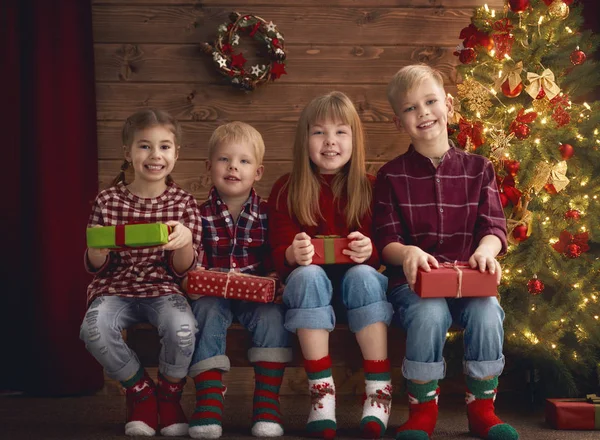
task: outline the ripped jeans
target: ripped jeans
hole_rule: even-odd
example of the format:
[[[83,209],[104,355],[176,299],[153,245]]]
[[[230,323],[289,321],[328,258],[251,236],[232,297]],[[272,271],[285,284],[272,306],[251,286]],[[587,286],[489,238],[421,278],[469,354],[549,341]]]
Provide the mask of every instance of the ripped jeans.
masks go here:
[[[124,381],[132,377],[141,367],[138,357],[123,340],[121,331],[137,323],[148,322],[157,328],[161,343],[159,358],[159,370],[162,374],[177,378],[185,378],[194,350],[197,324],[187,300],[181,295],[174,294],[150,298],[134,298],[114,296],[103,296],[96,298],[88,308],[80,330],[80,338],[85,342],[86,348],[103,367],[108,377],[115,380]]]

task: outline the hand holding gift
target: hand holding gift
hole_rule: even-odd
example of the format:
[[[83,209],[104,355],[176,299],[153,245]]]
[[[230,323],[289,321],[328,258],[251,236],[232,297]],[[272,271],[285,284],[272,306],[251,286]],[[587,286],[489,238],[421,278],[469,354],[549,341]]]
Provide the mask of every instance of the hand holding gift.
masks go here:
[[[427,253],[417,246],[408,245],[403,248],[402,264],[403,270],[410,288],[414,291],[417,278],[417,274],[420,269],[426,272],[431,272],[431,267],[438,268],[439,264],[435,257]]]
[[[349,240],[348,249],[342,250],[343,254],[349,256],[354,263],[360,264],[364,262],[370,258],[372,254],[372,243],[370,238],[364,235],[358,231],[354,231],[348,235],[347,239]]]
[[[312,258],[312,264],[320,265],[333,264],[354,264],[358,262],[351,258],[352,254],[358,259],[362,258],[369,252],[367,259],[372,251],[372,246],[369,238],[357,233],[356,237],[363,237],[369,241],[366,245],[364,240],[352,247],[350,245],[351,241],[354,241],[354,238],[343,238],[336,235],[328,236],[318,235],[314,238],[310,240],[314,250],[314,254]],[[352,232],[349,237],[353,234]]]
[[[472,269],[468,263],[455,263],[444,263],[438,268],[434,268],[427,271],[421,268],[417,273],[417,279],[414,290],[420,297],[451,297],[455,298],[468,297],[476,297],[497,296],[497,286],[496,275],[489,272],[482,272],[478,269]]]
[[[182,224],[176,221],[170,221],[165,224],[171,228],[172,228],[172,231],[168,237],[168,243],[161,248],[164,250],[176,250],[192,244],[192,234],[189,228]]]
[[[121,250],[129,248],[139,248],[152,247],[167,244],[169,240],[169,236],[171,229],[167,224],[159,223],[152,223],[150,224],[125,224],[114,226],[91,227],[86,230],[88,248],[102,249]]]

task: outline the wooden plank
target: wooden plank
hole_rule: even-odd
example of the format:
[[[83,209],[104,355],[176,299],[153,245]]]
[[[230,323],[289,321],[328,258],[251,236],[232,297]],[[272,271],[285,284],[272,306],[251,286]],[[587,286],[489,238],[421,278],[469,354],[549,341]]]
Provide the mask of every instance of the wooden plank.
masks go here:
[[[391,122],[376,122],[363,124],[367,137],[367,161],[388,161],[405,151],[410,142],[409,137],[403,132],[398,132]],[[266,147],[264,160],[268,162],[289,161],[292,157],[292,149],[296,126],[295,122],[284,122],[262,123],[258,122],[251,124],[262,134]],[[208,141],[215,128],[220,125],[220,122],[184,122],[182,125],[184,136],[179,160],[206,160],[208,153]],[[122,123],[115,121],[98,121],[98,144],[99,160],[120,160],[124,156],[121,144],[121,133]]]
[[[468,25],[474,10],[467,8],[458,9],[434,8],[369,8],[273,7],[258,6],[252,8],[252,13],[274,22],[284,35],[287,42],[300,42],[304,44],[349,45],[360,45],[368,42],[373,45],[430,45],[455,47],[459,42],[458,36],[462,28]],[[191,43],[198,44],[205,41],[214,41],[216,30],[219,25],[229,21],[230,7],[205,7],[201,5],[157,6],[141,6],[94,5],[93,10],[93,21],[94,39],[95,43]]]
[[[300,45],[289,47],[286,67],[287,75],[283,75],[278,82],[285,83],[328,83],[335,84],[352,83],[385,84],[400,67],[413,63],[424,62],[436,68],[442,72],[447,83],[455,83],[458,58],[453,54],[454,48],[446,48],[431,46],[424,47],[368,46],[328,46]],[[97,81],[159,82],[175,82],[218,83],[224,78],[217,72],[212,58],[201,51],[198,45],[165,44],[95,44],[95,72]],[[248,62],[247,67],[264,60],[259,59]]]
[[[282,6],[282,0],[245,0],[241,1],[209,0],[92,0],[92,5],[107,5],[111,4],[124,5],[188,5],[223,6],[229,3],[232,7],[267,6]],[[377,7],[440,7],[471,8],[480,7],[486,2],[491,9],[502,9],[505,0],[377,0]],[[358,8],[373,7],[373,0],[327,0],[327,7],[354,7]],[[323,0],[298,0],[294,2],[294,7],[305,6],[321,6],[324,4]]]
[[[115,120],[124,121],[130,114],[143,107],[156,107],[168,111],[180,121],[208,121],[241,120],[250,123],[254,122],[297,121],[301,111],[311,99],[336,89],[345,93],[352,99],[363,121],[374,121],[387,122],[392,121],[393,113],[387,101],[385,85],[364,86],[348,85],[337,87],[329,85],[289,85],[276,83],[268,84],[250,93],[245,93],[234,89],[229,85],[210,85],[171,83],[163,84],[148,83],[140,84],[115,83],[98,83],[96,89],[97,114],[98,120]],[[453,86],[448,86],[447,91],[455,95],[457,89]]]
[[[206,199],[211,186],[210,177],[206,172],[204,161],[182,160],[177,163],[172,176],[177,183],[184,189],[192,194],[197,200],[202,201]],[[270,163],[265,163],[265,172],[262,179],[258,182],[255,187],[259,195],[264,198],[268,198],[271,189],[276,180],[282,175],[291,171],[291,162],[272,162]],[[112,181],[119,171],[122,161],[118,160],[101,160],[98,162],[99,184],[99,188],[102,189],[109,187]],[[367,162],[367,171],[374,175],[384,162]]]

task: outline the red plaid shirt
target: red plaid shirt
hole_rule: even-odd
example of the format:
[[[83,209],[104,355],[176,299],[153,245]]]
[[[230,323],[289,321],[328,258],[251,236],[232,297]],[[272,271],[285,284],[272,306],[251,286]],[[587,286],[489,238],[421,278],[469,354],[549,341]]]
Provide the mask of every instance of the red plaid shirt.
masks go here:
[[[160,250],[156,247],[141,249],[128,249],[121,251],[111,251],[106,263],[96,272],[90,267],[86,256],[86,269],[95,276],[88,288],[88,305],[96,296],[107,295],[116,295],[126,297],[156,297],[169,294],[183,294],[177,282],[184,274],[176,273],[172,264],[172,252]],[[96,225],[109,226],[131,223],[162,223],[172,220],[180,222],[191,230],[195,249],[200,245],[200,221],[198,207],[193,196],[173,183],[160,196],[151,199],[138,197],[129,191],[126,186],[121,183],[98,193],[87,227]],[[195,267],[196,260],[190,267]]]
[[[412,145],[406,153],[390,161],[379,170],[375,190],[375,203],[373,219],[375,230],[375,243],[380,252],[390,243],[397,242],[407,245],[415,245],[442,262],[467,261],[485,235],[496,235],[502,242],[502,252],[506,251],[506,222],[499,196],[493,166],[486,158],[457,149],[452,144],[436,170],[430,159],[417,152]],[[407,282],[399,267],[388,267],[386,273],[390,278],[390,288]]]
[[[202,259],[203,268],[225,271],[234,270],[255,275],[263,276],[272,270],[270,259],[270,252],[267,240],[267,205],[252,188],[249,198],[243,205],[236,224],[227,207],[220,197],[215,187],[210,190],[208,199],[199,207],[202,220],[202,243],[201,247],[204,252]]]

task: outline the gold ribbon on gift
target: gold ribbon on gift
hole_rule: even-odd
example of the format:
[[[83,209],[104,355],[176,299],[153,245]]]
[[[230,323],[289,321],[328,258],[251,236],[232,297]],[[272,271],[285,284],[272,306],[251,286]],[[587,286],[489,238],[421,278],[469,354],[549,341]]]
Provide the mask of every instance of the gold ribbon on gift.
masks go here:
[[[338,235],[316,235],[315,238],[323,239],[324,254],[325,264],[335,264],[335,254],[334,239],[342,237]]]
[[[501,89],[503,83],[508,80],[510,91],[514,90],[522,81],[521,76],[523,69],[523,62],[519,61],[515,66],[511,68],[507,68],[500,77],[496,80],[495,85],[496,89],[499,90]]]
[[[595,409],[595,428],[596,430],[600,430],[600,397],[595,394],[589,394],[587,395],[586,396],[586,401],[589,403],[594,405]]]
[[[530,72],[527,73],[527,78],[530,83],[526,89],[527,93],[534,99],[536,99],[542,87],[547,97],[551,100],[560,93],[560,87],[555,82],[555,77],[553,72],[549,69],[545,69],[541,75]]]
[[[534,176],[530,184],[535,193],[538,193],[547,183],[551,183],[558,193],[568,185],[570,181],[567,177],[566,174],[568,166],[566,161],[561,161],[553,166],[545,162],[538,162],[534,171]]]
[[[454,269],[457,273],[458,278],[457,281],[457,287],[456,298],[461,298],[462,296],[462,282],[463,272],[460,268],[468,268],[469,266],[465,264],[460,264],[459,265],[457,261],[454,261],[454,263],[449,263],[447,262],[442,264],[442,267]]]

